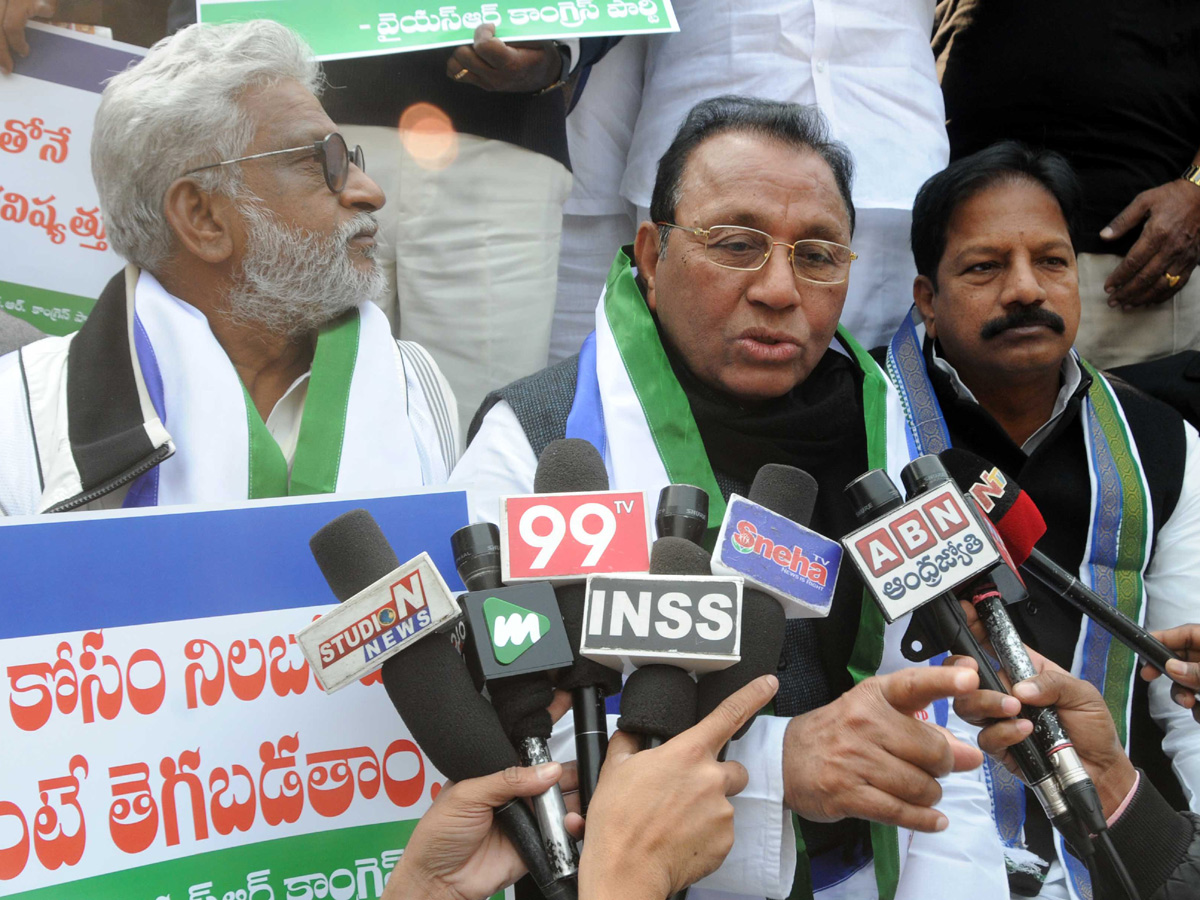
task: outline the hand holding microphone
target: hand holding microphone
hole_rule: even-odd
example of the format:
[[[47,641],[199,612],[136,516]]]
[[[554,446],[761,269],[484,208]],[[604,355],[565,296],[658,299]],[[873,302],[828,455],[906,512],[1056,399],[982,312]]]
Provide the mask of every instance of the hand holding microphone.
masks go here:
[[[1166,675],[1172,679],[1171,695],[1175,703],[1185,709],[1190,709],[1195,720],[1200,723],[1200,667],[1200,624],[1186,624],[1168,630],[1153,632],[1152,636],[1181,658],[1166,660],[1164,667]],[[1141,670],[1142,679],[1152,681],[1164,673],[1155,665],[1147,664]]]

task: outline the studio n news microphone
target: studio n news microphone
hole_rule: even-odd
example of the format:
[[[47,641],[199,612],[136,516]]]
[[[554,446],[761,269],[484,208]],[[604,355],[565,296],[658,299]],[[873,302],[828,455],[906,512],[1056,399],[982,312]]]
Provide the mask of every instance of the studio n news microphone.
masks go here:
[[[973,604],[987,633],[995,655],[1012,684],[1035,677],[1037,673],[1020,636],[1006,609],[1006,604],[1026,599],[1028,595],[1010,567],[1012,561],[999,534],[988,534],[988,540],[1000,543],[997,549],[1004,558],[992,569],[958,589],[957,594]],[[1086,829],[1086,834],[1068,837],[1086,840],[1086,836],[1106,831],[1107,825],[1099,796],[1054,708],[1022,706],[1021,715],[1033,724],[1032,738],[1049,762],[1067,804]],[[910,497],[927,493],[954,482],[939,457],[928,455],[912,461],[901,474]],[[973,498],[965,498],[985,525],[990,525]]]
[[[828,616],[842,556],[842,546],[808,528],[817,494],[817,484],[810,474],[790,466],[769,463],[759,470],[752,485],[750,498],[731,495],[713,553],[713,573],[744,576],[747,583],[772,596],[781,604],[788,618]]]
[[[1046,525],[1038,509],[1028,494],[996,467],[974,453],[952,447],[939,456],[957,485],[975,500],[996,528],[1023,572],[1082,613],[1165,674],[1166,661],[1179,658],[1139,624],[1129,618],[1040,551],[1034,546],[1046,531]]]
[[[657,746],[696,723],[696,685],[690,673],[711,671],[732,665],[740,659],[742,583],[740,577],[712,577],[708,553],[694,543],[683,538],[665,537],[654,542],[649,575],[593,575],[588,582],[584,630],[580,649],[581,655],[620,670],[630,666],[637,668],[627,679],[621,697],[621,717],[617,727],[643,736],[645,747]]]
[[[905,502],[887,473],[877,468],[855,479],[845,489],[861,527],[842,538],[843,545],[885,618],[891,623],[907,613],[913,613],[912,624],[932,646],[922,646],[920,660],[948,651],[975,659],[982,689],[1008,693],[981,646],[971,633],[952,588],[987,571],[1001,559],[994,547],[988,548],[984,530],[952,484]],[[1076,834],[1078,829],[1048,761],[1029,736],[1010,748],[1028,786],[1038,798],[1050,819],[1066,834]],[[908,656],[912,644],[906,634],[903,648]]]
[[[730,695],[762,674],[777,672],[786,632],[786,617],[789,606],[810,615],[815,608],[828,613],[842,553],[840,545],[808,530],[819,489],[811,474],[791,466],[769,463],[758,470],[746,499],[732,494],[714,552],[713,571],[742,575],[746,580],[743,594],[741,660],[729,668],[705,674],[698,679],[698,719],[706,716]],[[753,722],[751,718],[732,739],[741,738]],[[774,590],[762,589],[767,582]]]
[[[551,761],[548,743],[553,725],[547,709],[554,695],[549,671],[571,666],[574,660],[553,589],[545,582],[503,587],[499,577],[498,529],[490,523],[465,526],[451,537],[459,573],[470,590],[459,600],[470,624],[465,649],[470,666],[479,670],[505,733],[518,749],[525,765],[532,766]],[[565,828],[566,807],[560,786],[556,785],[532,799],[547,852],[558,878],[572,878],[579,868],[575,843]]]
[[[608,746],[607,716],[604,698],[620,693],[622,686],[621,672],[580,656],[579,648],[583,628],[586,585],[581,581],[565,581],[555,585],[555,594],[574,660],[570,668],[560,671],[557,686],[572,693],[572,699],[581,811],[586,812],[597,784]],[[609,484],[603,460],[593,445],[584,440],[566,439],[552,442],[543,450],[535,475],[534,488],[537,494],[599,494],[607,491]],[[640,558],[629,561],[635,565]]]
[[[517,753],[505,735],[494,710],[476,690],[462,658],[446,634],[434,633],[407,645],[383,664],[382,679],[391,701],[420,748],[439,771],[454,781],[488,775],[520,764]],[[360,509],[343,514],[319,530],[310,541],[311,551],[335,595],[344,602],[400,568],[395,553],[370,513]],[[554,900],[575,900],[577,893],[574,881],[556,879],[533,813],[520,797],[495,810],[495,815],[545,896]]]

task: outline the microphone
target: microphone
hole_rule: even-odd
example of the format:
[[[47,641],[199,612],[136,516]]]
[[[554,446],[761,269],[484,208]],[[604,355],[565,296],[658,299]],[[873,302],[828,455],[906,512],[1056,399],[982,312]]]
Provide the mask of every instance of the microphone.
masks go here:
[[[506,585],[526,581],[549,581],[553,584],[584,580],[590,574],[611,572],[645,572],[649,564],[649,523],[644,494],[639,491],[608,491],[607,474],[599,455],[589,442],[577,438],[552,442],[543,452],[534,481],[535,494],[501,497],[501,576]]]
[[[460,576],[472,590],[460,599],[470,625],[465,655],[484,680],[503,729],[518,749],[526,766],[551,761],[548,745],[552,724],[547,708],[554,694],[547,671],[572,665],[573,657],[552,587],[543,582],[504,588],[500,581],[498,530],[488,523],[460,528],[452,537],[456,561],[461,563]],[[578,870],[578,855],[573,840],[565,828],[566,807],[558,784],[531,799],[556,878],[572,877]]]
[[[786,632],[786,609],[789,601],[759,588],[760,583],[744,565],[741,572],[747,579],[743,594],[741,660],[729,668],[706,674],[698,679],[698,719],[707,716],[726,698],[757,677],[777,672]],[[802,537],[792,526],[820,538],[806,529],[815,505],[818,488],[815,478],[801,469],[779,464],[769,464],[760,468],[751,486],[744,513],[754,516],[761,523],[767,521],[770,513],[788,521],[772,534],[777,537],[784,531],[790,540],[775,543],[786,548],[791,543],[793,560],[801,551],[814,558],[817,554],[807,543],[803,551],[793,538]],[[712,568],[729,570],[716,561],[716,557],[728,555],[731,561],[740,564],[743,560],[760,558],[732,549],[738,522],[744,521],[736,511],[731,517],[727,509]],[[823,542],[832,546],[835,552],[825,553],[824,558],[834,560],[828,588],[830,602],[842,551],[839,544],[821,538]],[[793,578],[790,558],[786,565],[775,564],[772,580],[778,585],[782,581],[793,597],[798,589],[782,579]],[[737,739],[744,735],[752,723],[753,718],[732,737]],[[743,499],[734,494],[730,501],[741,503]]]
[[[1034,546],[1046,530],[1045,522],[1031,498],[1016,482],[976,454],[957,448],[951,448],[939,455],[950,475],[963,491],[973,497],[1004,540],[1022,571],[1106,630],[1115,638],[1166,674],[1166,661],[1180,658],[1141,626],[1114,607]]]
[[[707,529],[709,505],[709,496],[703,488],[686,484],[669,484],[661,490],[655,516],[655,528],[657,537],[679,537],[700,544]]]
[[[504,733],[494,710],[476,691],[463,660],[446,634],[432,633],[389,658],[382,668],[382,680],[389,696],[416,743],[438,770],[454,781],[487,775],[519,764],[517,754]],[[369,512],[358,509],[339,516],[317,532],[310,543],[315,558],[334,594],[343,602],[398,568],[397,556]],[[573,881],[556,879],[532,812],[519,797],[493,812],[545,896],[554,900],[576,900],[577,894]]]
[[[580,641],[583,630],[586,586],[583,582],[565,582],[556,585],[554,589],[573,658],[572,666],[559,672],[558,687],[571,692],[581,810],[585,814],[597,784],[608,745],[607,715],[604,697],[618,695],[622,689],[621,673],[580,655]],[[607,491],[609,484],[603,461],[593,445],[581,439],[565,439],[550,443],[542,453],[534,478],[534,491],[541,494],[581,492],[597,493]]]
[[[975,561],[984,549],[982,531],[956,489],[944,486],[938,497],[917,496],[905,503],[888,474],[877,468],[852,481],[844,490],[862,526],[841,541],[888,622],[895,622],[897,611],[912,612],[914,625],[936,644],[936,648],[922,648],[928,657],[946,650],[975,659],[982,689],[1008,693],[981,646],[970,631],[956,596],[947,589],[986,570],[1000,558],[994,549],[986,566]],[[1077,834],[1076,824],[1047,760],[1029,736],[1010,748],[1028,787],[1037,797],[1048,817],[1065,834]],[[957,556],[943,549],[944,574],[930,552],[938,539],[956,538]],[[939,592],[943,576],[961,564],[965,567]],[[916,573],[924,560],[924,580]],[[976,539],[970,543],[963,535]]]
[[[331,585],[342,603],[296,633],[296,639],[324,692],[331,694],[373,672],[397,653],[456,620],[461,615],[451,593],[428,554],[423,553],[402,565],[397,564],[357,591],[358,581]],[[373,527],[375,520],[348,513],[341,530],[350,535],[355,529],[364,530],[367,520]],[[320,531],[312,538],[313,554],[324,554],[325,535]]]
[[[1023,705],[1021,715],[1031,721],[1034,727],[1032,736],[1053,768],[1056,780],[1068,805],[1085,829],[1081,837],[1106,831],[1107,824],[1099,796],[1053,707],[1030,707]],[[1027,594],[1022,587],[1018,596],[1006,597],[990,575],[1011,572],[1006,562],[1001,562],[994,570],[968,587],[966,593],[978,612],[999,663],[1013,683],[1035,677],[1037,672],[1006,609],[1006,603],[1025,598]],[[951,482],[951,476],[938,457],[930,455],[914,460],[902,473],[909,495],[924,493]]]
[[[731,495],[716,543],[712,566],[714,573],[744,576],[748,584],[773,597],[782,605],[788,618],[828,616],[843,552],[839,544],[807,528],[817,496],[817,483],[807,472],[786,465],[768,464],[758,470],[748,498]]]

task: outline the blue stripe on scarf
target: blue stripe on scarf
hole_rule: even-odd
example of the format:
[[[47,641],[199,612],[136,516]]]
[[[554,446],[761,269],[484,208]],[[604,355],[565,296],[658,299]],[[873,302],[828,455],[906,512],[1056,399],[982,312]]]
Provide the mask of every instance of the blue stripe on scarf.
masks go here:
[[[154,350],[143,324],[135,311],[134,316],[134,341],[140,367],[151,401],[160,420],[165,427],[167,423],[164,396],[163,381]],[[123,508],[157,507],[159,482],[159,466],[155,466],[132,482],[123,504]]]

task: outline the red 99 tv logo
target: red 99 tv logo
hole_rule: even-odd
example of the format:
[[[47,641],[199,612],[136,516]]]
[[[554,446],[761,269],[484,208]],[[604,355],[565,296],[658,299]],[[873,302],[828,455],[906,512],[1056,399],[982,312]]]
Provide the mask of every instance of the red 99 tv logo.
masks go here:
[[[649,565],[649,528],[644,495],[640,492],[609,492],[522,495],[504,498],[502,521],[502,575],[504,581],[581,579],[593,573],[645,572]]]

